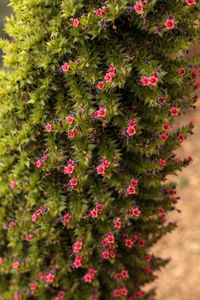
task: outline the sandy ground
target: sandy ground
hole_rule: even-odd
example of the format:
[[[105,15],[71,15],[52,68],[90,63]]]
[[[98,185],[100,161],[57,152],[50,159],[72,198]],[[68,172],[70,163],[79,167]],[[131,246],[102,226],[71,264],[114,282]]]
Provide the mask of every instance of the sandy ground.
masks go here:
[[[170,177],[178,183],[177,193],[181,198],[176,206],[177,208],[181,210],[181,213],[174,212],[167,216],[168,220],[178,220],[178,228],[171,233],[162,238],[158,244],[152,249],[152,253],[156,254],[161,257],[166,258],[171,257],[172,259],[170,263],[157,274],[160,277],[155,282],[153,286],[157,286],[157,300],[200,300],[200,214],[200,90],[199,93],[199,100],[197,100],[197,106],[196,110],[191,110],[186,117],[181,118],[178,122],[180,124],[186,124],[191,120],[195,121],[194,135],[192,136],[182,143],[182,147],[177,151],[177,155],[182,158],[187,158],[189,155],[193,157],[193,163],[182,171],[178,177]]]

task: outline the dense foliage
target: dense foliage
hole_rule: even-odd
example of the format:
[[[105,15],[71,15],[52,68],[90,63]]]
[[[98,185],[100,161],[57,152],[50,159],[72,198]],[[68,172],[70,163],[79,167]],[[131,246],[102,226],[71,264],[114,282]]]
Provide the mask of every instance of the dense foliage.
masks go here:
[[[197,43],[200,33],[199,24],[199,0],[144,0],[139,2],[124,0],[108,0],[103,3],[92,0],[11,0],[15,15],[7,19],[6,30],[13,41],[1,40],[1,46],[4,52],[4,68],[0,73],[0,264],[0,299],[56,299],[107,300],[115,298],[126,299],[153,299],[154,290],[144,291],[144,285],[154,280],[156,272],[169,261],[153,255],[150,249],[162,236],[175,228],[177,224],[166,221],[166,213],[174,209],[179,198],[176,192],[176,185],[165,180],[168,174],[174,174],[190,163],[191,157],[179,161],[173,152],[192,132],[193,122],[176,130],[171,127],[178,115],[184,114],[189,107],[193,107],[197,97],[189,96],[200,84],[198,80],[198,56],[185,60],[185,56],[191,45]]]

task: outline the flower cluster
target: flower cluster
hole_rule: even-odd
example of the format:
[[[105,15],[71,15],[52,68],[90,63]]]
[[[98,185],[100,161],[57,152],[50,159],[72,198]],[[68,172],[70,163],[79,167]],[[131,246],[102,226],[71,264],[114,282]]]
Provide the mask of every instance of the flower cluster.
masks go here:
[[[115,279],[118,281],[122,279],[129,278],[129,276],[128,271],[123,269],[120,273],[116,273],[115,275]]]
[[[138,184],[138,180],[136,179],[132,179],[130,184],[127,189],[126,189],[129,195],[134,194],[136,194],[136,188]]]
[[[126,129],[126,134],[129,136],[135,135],[136,133],[136,128],[135,130],[136,124],[135,120],[130,120],[128,123],[128,129]]]
[[[75,169],[74,165],[74,161],[70,159],[68,162],[68,165],[64,167],[64,172],[63,170],[64,174],[68,174],[70,177],[74,171],[74,167]]]
[[[99,118],[101,118],[102,121],[106,116],[106,110],[105,106],[101,105],[100,104],[99,108],[100,109],[94,112],[93,117],[94,119]]]
[[[143,7],[143,3],[146,3],[146,0],[144,0],[142,4],[142,1],[137,2],[134,7],[134,10],[137,12],[135,13],[139,13],[143,12],[144,8]]]
[[[143,76],[141,79],[141,83],[143,86],[147,86],[151,85],[153,86],[157,86],[158,78],[158,72],[153,72],[153,75],[149,77],[147,76]]]
[[[108,260],[115,257],[116,256],[115,251],[113,246],[110,246],[114,244],[115,240],[114,236],[112,232],[108,232],[106,235],[106,238],[101,241],[101,245],[104,247],[104,251],[102,253],[102,258],[106,260]]]
[[[112,81],[114,76],[115,78],[117,74],[116,73],[116,68],[111,66],[107,71],[106,75],[104,77],[105,82],[107,83]],[[99,81],[97,86],[99,90],[102,90],[105,86],[103,81]]]
[[[99,214],[101,214],[103,211],[103,205],[100,203],[96,205],[96,209],[92,209],[90,212],[92,218],[97,218]]]
[[[128,295],[128,291],[126,287],[124,286],[123,286],[119,289],[117,289],[113,290],[113,296],[116,297],[120,297],[127,296]]]
[[[74,268],[78,268],[82,266],[82,256],[80,255],[76,255],[75,258],[75,262],[74,260],[73,266]]]
[[[93,268],[91,269],[90,270],[89,268],[88,273],[85,274],[83,278],[84,281],[90,283],[91,283],[95,276],[96,272],[97,271]]]
[[[107,172],[110,165],[110,163],[107,159],[103,159],[101,164],[96,167],[97,174],[99,174],[103,176],[105,173],[106,170]]]

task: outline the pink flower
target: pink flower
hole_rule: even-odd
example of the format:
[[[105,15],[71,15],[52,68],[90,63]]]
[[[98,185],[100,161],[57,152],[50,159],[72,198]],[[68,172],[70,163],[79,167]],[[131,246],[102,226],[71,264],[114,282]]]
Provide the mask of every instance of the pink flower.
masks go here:
[[[193,69],[193,75],[199,75],[200,73],[198,69],[194,68]]]
[[[96,12],[96,16],[101,17],[99,16],[103,15],[103,11],[101,9],[97,9]]]
[[[150,254],[146,254],[145,256],[145,260],[148,262],[151,261],[152,256]]]
[[[184,68],[180,68],[178,71],[178,73],[180,76],[184,76],[186,74],[186,70]]]
[[[163,141],[164,141],[169,137],[164,133],[160,135],[160,139]]]
[[[107,73],[104,78],[106,82],[107,83],[112,81],[112,77],[110,73]]]
[[[115,289],[114,291],[113,289],[113,293],[114,297],[120,297],[121,295],[121,293],[119,289]]]
[[[45,281],[48,282],[52,283],[54,280],[54,275],[51,273],[50,273],[46,276]]]
[[[76,137],[76,132],[72,130],[71,129],[68,133],[68,136],[70,139],[74,137],[75,135]]]
[[[73,178],[70,180],[70,184],[73,185],[77,185],[78,181],[78,179],[77,178]]]
[[[31,289],[34,290],[37,288],[37,284],[35,283],[31,283],[30,286]]]
[[[150,267],[146,267],[145,272],[148,274],[152,274],[153,272],[151,268]]]
[[[134,7],[134,8],[137,14],[138,13],[139,13],[143,11],[142,1],[138,2],[137,2],[135,6]]]
[[[130,186],[127,188],[127,191],[129,195],[134,194],[136,193],[135,188],[136,187]]]
[[[160,166],[165,166],[166,164],[166,160],[162,159],[160,159]]]
[[[136,133],[136,131],[134,127],[128,127],[127,131],[125,132],[127,132],[129,136],[135,135]]]
[[[93,280],[96,273],[96,270],[93,268],[92,268],[88,270],[88,274],[92,276],[91,277]]]
[[[58,296],[62,298],[63,296],[64,298],[65,292],[64,291],[59,291]]]
[[[119,229],[120,227],[121,229],[121,222],[119,220],[115,220],[117,221],[114,221],[114,227]]]
[[[164,214],[165,211],[161,206],[158,210],[159,214]]]
[[[0,258],[0,264],[4,263],[3,262],[3,258],[1,256]]]
[[[102,251],[102,258],[105,259],[109,259],[109,252],[108,251],[104,251],[103,253]]]
[[[14,269],[18,268],[19,264],[18,260],[17,262],[16,260],[13,264],[13,268],[16,268]]]
[[[181,141],[181,142],[185,139],[184,134],[179,134],[178,137],[179,141]]]
[[[104,167],[108,168],[110,164],[111,163],[107,160],[104,160],[103,165]]]
[[[125,242],[125,246],[128,246],[126,247],[132,248],[133,242],[131,239],[126,239]]]
[[[170,111],[171,113],[171,115],[178,115],[178,109],[176,107],[172,107]]]
[[[194,0],[186,0],[187,4],[190,6],[196,4],[196,1]]]
[[[8,225],[9,227],[13,227],[15,224],[12,220]]]
[[[12,181],[10,182],[10,186],[13,190],[16,186],[16,185],[14,181]]]
[[[104,11],[108,11],[108,7],[104,5],[102,8]]]
[[[166,23],[164,23],[164,24],[167,29],[167,30],[171,29],[175,27],[175,24],[173,19],[167,19]]]
[[[80,241],[78,241],[74,243],[73,248],[73,252],[79,252],[82,248],[82,242]]]
[[[70,114],[66,119],[67,123],[72,124],[74,120],[72,116],[71,118]]]
[[[85,282],[91,283],[92,280],[91,275],[87,274],[83,277],[83,278]]]
[[[138,208],[134,208],[136,209],[133,209],[133,215],[138,216],[139,216],[141,212]]]
[[[139,240],[137,243],[139,247],[144,247],[145,245],[144,241],[143,240]]]
[[[42,213],[42,209],[38,209],[34,212],[38,215],[41,215]]]
[[[64,167],[64,174],[72,174],[74,170],[74,166],[70,164],[66,167]]]
[[[75,260],[75,262],[73,264],[75,268],[78,268],[82,266],[82,264],[80,260]]]
[[[46,128],[47,132],[53,131],[52,130],[52,125],[51,124],[47,124],[45,128]]]
[[[70,68],[68,64],[66,62],[62,67],[62,71],[67,72],[65,71],[69,71],[69,67]]]
[[[129,278],[129,276],[128,271],[123,269],[121,272],[122,277],[125,278]]]
[[[72,217],[68,214],[67,214],[63,217],[64,221],[69,222],[71,218]]]
[[[79,25],[79,20],[77,18],[73,20],[73,25],[74,27],[78,27]]]
[[[115,276],[115,278],[117,281],[122,279],[122,277],[120,273],[117,273]]]
[[[136,125],[136,121],[134,120],[130,120],[128,123],[129,127],[135,127]]]
[[[132,179],[131,182],[131,186],[132,186],[136,187],[138,184],[138,180],[136,179]]]
[[[98,211],[94,209],[91,211],[91,214],[92,218],[97,218],[98,216]]]
[[[114,235],[111,233],[109,233],[106,239],[107,243],[112,244],[113,244],[115,240],[114,239]]]
[[[149,84],[155,86],[157,85],[158,79],[157,77],[151,76],[153,77],[149,77]]]
[[[168,123],[164,123],[163,126],[163,130],[167,131],[168,132],[170,128],[170,125]]]
[[[99,165],[97,168],[97,173],[103,175],[105,174],[105,167],[103,165]]]
[[[120,292],[121,296],[127,296],[128,292],[128,291],[124,286],[120,288]]]
[[[151,83],[149,83],[149,78],[145,76],[144,76],[141,78],[141,82],[143,86],[147,86]]]
[[[116,68],[115,67],[111,67],[108,69],[108,73],[112,74],[115,78],[116,75]]]
[[[42,164],[40,160],[37,160],[35,164],[37,168],[39,168],[43,165]]]
[[[31,218],[33,222],[34,220],[34,223],[37,219],[37,218],[36,214],[33,214]]]
[[[98,117],[106,117],[106,109],[105,108],[101,108],[96,112],[98,113]]]
[[[103,81],[99,81],[97,87],[101,90],[105,87]]]

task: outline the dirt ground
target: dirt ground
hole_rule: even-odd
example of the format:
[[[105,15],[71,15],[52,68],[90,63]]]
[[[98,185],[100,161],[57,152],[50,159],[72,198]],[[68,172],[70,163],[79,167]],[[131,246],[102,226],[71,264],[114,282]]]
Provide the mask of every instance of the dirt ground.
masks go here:
[[[153,286],[156,286],[157,300],[200,300],[200,214],[200,92],[198,89],[199,100],[197,100],[197,106],[196,110],[191,109],[186,118],[185,116],[178,121],[179,124],[187,124],[191,120],[195,121],[194,135],[192,136],[182,143],[182,147],[177,151],[177,155],[181,158],[191,156],[193,157],[193,163],[181,172],[178,177],[173,176],[172,179],[178,183],[177,193],[181,198],[176,206],[177,208],[181,210],[181,213],[175,212],[171,213],[167,218],[171,221],[178,220],[178,228],[171,233],[162,238],[158,244],[152,249],[152,253],[161,257],[166,258],[171,257],[172,259],[168,265],[156,274],[160,277],[155,281]]]

